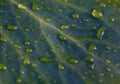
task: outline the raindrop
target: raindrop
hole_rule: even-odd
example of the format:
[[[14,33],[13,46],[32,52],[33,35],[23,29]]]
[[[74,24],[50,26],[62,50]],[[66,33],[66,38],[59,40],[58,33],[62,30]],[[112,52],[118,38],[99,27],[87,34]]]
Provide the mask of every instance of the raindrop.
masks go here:
[[[102,10],[97,9],[93,9],[91,15],[92,13],[92,17],[98,19],[102,18],[103,16],[102,12],[100,11]]]
[[[98,39],[102,39],[102,38],[104,34],[105,27],[103,26],[101,26],[97,32],[97,37]]]

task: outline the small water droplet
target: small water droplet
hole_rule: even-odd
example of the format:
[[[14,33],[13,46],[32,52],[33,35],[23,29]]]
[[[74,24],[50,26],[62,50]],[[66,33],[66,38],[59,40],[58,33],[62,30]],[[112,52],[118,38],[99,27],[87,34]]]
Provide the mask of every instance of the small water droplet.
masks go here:
[[[58,8],[58,12],[62,12],[64,11],[60,8]]]
[[[64,35],[59,35],[59,40],[64,41],[67,39]]]
[[[97,32],[97,37],[98,39],[102,39],[102,38],[104,34],[105,27],[103,26],[101,26]]]
[[[61,30],[65,30],[68,29],[68,25],[62,24],[64,25],[61,25],[60,29],[61,27]]]
[[[30,64],[30,59],[29,58],[25,58],[23,61],[23,63],[25,66]]]
[[[8,30],[13,31],[17,30],[18,27],[12,24],[8,24],[7,27]]]
[[[21,78],[16,78],[16,83],[21,83],[22,82]]]
[[[90,19],[84,18],[83,17],[83,22],[88,22],[89,20]]]
[[[25,41],[24,44],[26,46],[30,45],[30,41]]]
[[[46,23],[50,22],[50,18],[48,17],[46,17],[45,20],[45,22],[48,22]]]
[[[36,63],[32,63],[32,67],[37,67],[37,64]]]
[[[68,61],[70,63],[75,64],[79,63],[77,62],[79,61],[74,58],[70,58]]]
[[[106,58],[106,60],[105,60],[107,64],[111,63],[111,62],[110,58]]]
[[[111,46],[110,45],[106,45],[105,48],[106,50],[110,50],[111,48]]]
[[[96,44],[95,43],[91,43],[89,46],[88,51],[90,52],[94,52],[92,51],[97,50]]]
[[[26,51],[27,53],[31,53],[32,51],[32,49],[31,48],[27,48]]]
[[[32,10],[34,11],[38,11],[39,9],[38,3],[37,2],[33,2],[32,5]]]
[[[0,36],[0,41],[2,42],[6,42],[7,41],[5,37],[1,35]]]
[[[105,71],[110,72],[112,70],[108,67],[105,67]]]
[[[102,12],[100,11],[102,10],[97,9],[93,9],[91,15],[92,13],[92,17],[98,19],[102,18],[103,16]]]
[[[115,15],[110,15],[109,17],[110,21],[115,21]]]
[[[89,68],[93,70],[95,69],[95,65],[93,63],[89,65]]]
[[[85,56],[86,61],[89,62],[94,62],[94,58],[91,56]]]
[[[20,44],[14,44],[15,49],[16,48],[19,48],[20,50],[21,46]]]
[[[100,6],[102,7],[106,7],[106,4],[104,2],[100,2]]]
[[[79,18],[79,14],[75,12],[72,14],[72,15],[74,19],[78,19]]]
[[[58,68],[59,70],[63,70],[64,68],[65,67],[61,64],[58,64]]]
[[[45,57],[41,57],[40,60],[41,62],[46,63],[55,62],[57,60],[55,58]]]
[[[7,69],[6,65],[5,65],[2,63],[0,63],[0,71],[6,71]]]

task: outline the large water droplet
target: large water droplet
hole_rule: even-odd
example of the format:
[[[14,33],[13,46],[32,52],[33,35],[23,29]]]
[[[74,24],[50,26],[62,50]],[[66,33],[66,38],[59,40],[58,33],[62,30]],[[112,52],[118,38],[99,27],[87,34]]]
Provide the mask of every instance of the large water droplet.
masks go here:
[[[92,17],[98,19],[102,18],[103,16],[102,12],[100,11],[102,10],[97,9],[93,9],[91,15],[92,13]]]

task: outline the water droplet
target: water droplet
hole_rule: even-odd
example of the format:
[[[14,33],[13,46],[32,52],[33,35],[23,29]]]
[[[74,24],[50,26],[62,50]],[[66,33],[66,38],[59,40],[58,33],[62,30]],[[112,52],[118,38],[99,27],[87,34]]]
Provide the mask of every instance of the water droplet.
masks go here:
[[[89,68],[93,70],[95,69],[95,65],[93,63],[89,65]]]
[[[16,17],[18,19],[22,18],[21,17],[21,16],[17,14]]]
[[[16,83],[21,83],[23,81],[19,78],[16,78]]]
[[[103,15],[101,11],[102,10],[96,9],[92,10],[92,14],[91,12],[93,18],[99,19],[103,17]]]
[[[62,12],[64,11],[60,8],[58,8],[58,12]]]
[[[79,63],[77,62],[79,61],[74,58],[70,58],[68,61],[70,63],[75,64]]]
[[[13,31],[17,30],[17,26],[10,24],[8,24],[7,27],[8,30]]]
[[[27,48],[26,51],[27,53],[31,53],[32,51],[32,49],[31,48]]]
[[[29,32],[30,31],[29,28],[25,28],[24,30],[25,32]]]
[[[32,62],[32,67],[37,67],[37,64],[33,63]]]
[[[30,64],[30,59],[29,58],[25,58],[23,61],[23,63],[25,66]]]
[[[16,6],[20,9],[24,9],[23,10],[27,9],[23,4],[19,4]]]
[[[38,11],[39,9],[38,3],[37,2],[33,2],[32,5],[32,10],[34,11]]]
[[[97,37],[98,39],[102,39],[102,38],[104,34],[105,27],[103,26],[101,26],[97,32]]]
[[[110,15],[112,16],[109,16],[110,21],[115,21],[115,15]]]
[[[111,63],[111,62],[110,58],[106,58],[106,62],[107,64]]]
[[[79,18],[79,14],[75,12],[72,14],[72,15],[74,19],[78,19]]]
[[[106,7],[106,4],[104,2],[100,2],[100,6],[102,7]]]
[[[0,35],[0,41],[2,42],[6,42],[7,41],[4,36]]]
[[[105,67],[105,71],[110,72],[112,70],[108,67]]]
[[[59,35],[59,40],[64,41],[67,39],[64,35]]]
[[[65,30],[68,29],[68,25],[62,24],[64,25],[61,25],[60,29],[61,27],[61,30]]]
[[[5,65],[2,63],[0,63],[0,71],[6,71],[7,69],[6,65]]]
[[[48,22],[46,23],[50,22],[50,18],[48,16],[46,19],[45,17],[45,22]]]
[[[19,48],[20,50],[21,46],[20,44],[14,44],[15,49],[16,48]]]
[[[111,46],[110,45],[106,45],[105,48],[106,50],[110,50],[111,48]]]
[[[96,44],[95,43],[91,43],[89,46],[88,51],[90,52],[94,52],[92,51],[97,50]]]
[[[41,57],[40,60],[41,62],[46,63],[55,62],[57,60],[55,58],[45,57]]]
[[[24,44],[26,46],[30,45],[30,41],[25,41]]]
[[[86,61],[89,62],[94,62],[94,58],[91,56],[85,56]]]
[[[58,64],[58,68],[59,70],[63,70],[64,68],[65,67],[61,64]]]

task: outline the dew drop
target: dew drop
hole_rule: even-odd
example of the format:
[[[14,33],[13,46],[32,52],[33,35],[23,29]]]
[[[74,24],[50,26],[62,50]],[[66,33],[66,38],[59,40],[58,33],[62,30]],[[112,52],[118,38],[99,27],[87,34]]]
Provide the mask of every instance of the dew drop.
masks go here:
[[[59,40],[64,41],[67,39],[64,35],[59,35]]]
[[[0,71],[6,71],[7,69],[6,65],[5,65],[2,63],[0,63]]]
[[[0,41],[2,42],[6,42],[7,41],[5,37],[1,35],[0,36]]]
[[[100,7],[106,7],[106,4],[104,2],[100,2]]]
[[[41,62],[46,63],[55,62],[57,60],[55,58],[45,57],[41,57],[40,60]]]
[[[106,45],[105,48],[106,50],[110,50],[111,48],[111,46],[110,45]]]
[[[62,12],[64,11],[60,8],[58,8],[58,12]]]
[[[27,53],[31,53],[32,51],[32,49],[31,48],[27,48],[26,51]]]
[[[32,63],[32,67],[37,67],[37,64],[36,63]]]
[[[106,60],[105,60],[107,64],[110,64],[111,62],[110,58],[106,58]]]
[[[105,67],[105,71],[110,72],[112,70],[108,67]]]
[[[7,27],[8,30],[13,31],[17,30],[17,26],[10,24],[8,24]]]
[[[88,51],[90,52],[94,52],[92,51],[97,50],[96,44],[95,43],[91,43],[89,46]]]
[[[23,61],[23,63],[25,66],[30,64],[30,59],[29,58],[25,58]]]
[[[15,49],[16,48],[19,48],[20,50],[21,46],[20,44],[14,44]]]
[[[38,3],[37,2],[33,2],[32,5],[32,10],[34,11],[38,11],[39,9]]]
[[[16,78],[16,83],[21,83],[23,81],[19,78]]]
[[[102,38],[104,34],[105,27],[103,26],[101,26],[97,32],[97,37],[98,39],[102,39]]]
[[[91,56],[85,56],[86,61],[89,62],[94,62],[94,58]]]
[[[102,12],[100,11],[102,10],[97,9],[93,9],[91,15],[92,13],[92,17],[98,19],[102,18],[103,16]]]
[[[70,58],[68,61],[70,63],[75,64],[79,63],[77,62],[79,61],[74,58]]]
[[[95,65],[93,63],[89,65],[89,68],[93,70],[95,69]]]
[[[115,15],[111,15],[110,17],[109,15],[109,20],[111,21],[115,21]]]
[[[46,23],[50,22],[50,18],[48,17],[46,17],[45,20],[45,22],[48,22]]]
[[[79,18],[79,14],[75,12],[72,14],[72,15],[74,19],[78,19]]]
[[[61,25],[60,29],[61,27],[61,30],[65,30],[68,29],[68,25],[62,24],[64,25]]]
[[[58,64],[58,68],[59,70],[63,70],[64,68],[65,67],[61,64]]]
[[[26,46],[30,45],[30,41],[25,41],[24,44]]]

